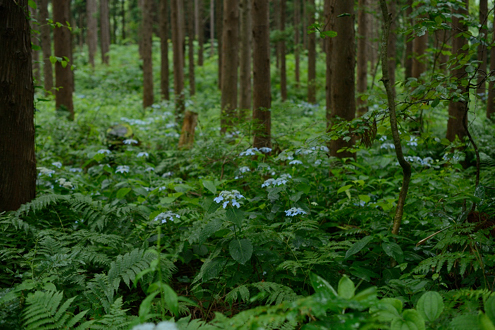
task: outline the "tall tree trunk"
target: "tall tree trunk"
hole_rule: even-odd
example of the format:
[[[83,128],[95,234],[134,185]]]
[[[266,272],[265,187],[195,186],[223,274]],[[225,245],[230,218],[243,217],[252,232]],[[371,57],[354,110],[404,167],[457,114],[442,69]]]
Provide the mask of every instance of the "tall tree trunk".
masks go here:
[[[100,34],[101,47],[102,63],[109,65],[109,58],[108,54],[110,46],[110,32],[109,11],[108,0],[100,0]]]
[[[17,2],[11,1],[4,1],[0,7],[0,64],[0,104],[0,212],[16,210],[23,204],[35,198],[36,188],[35,132],[34,125],[34,89],[32,72],[31,43],[30,28],[28,18],[28,13],[24,11],[28,6],[28,0],[18,0]]]
[[[203,20],[204,4],[203,0],[195,0],[196,2],[195,13],[196,11],[196,22],[197,26],[196,31],[198,46],[198,57],[197,62],[198,66],[203,66],[204,62],[204,24]]]
[[[241,22],[240,26],[241,30],[240,37],[240,92],[239,108],[241,109],[241,120],[248,117],[247,110],[251,109],[252,88],[251,77],[251,52],[252,32],[251,9],[251,0],[241,0]]]
[[[287,83],[286,60],[286,51],[285,36],[279,43],[280,68],[281,95],[282,101],[287,101]],[[280,0],[280,30],[283,34],[285,31],[285,27],[286,5],[286,0]]]
[[[367,102],[361,99],[361,94],[367,93],[367,70],[368,64],[366,47],[369,37],[369,32],[366,12],[368,9],[368,0],[359,0],[358,15],[358,34],[357,57],[357,86],[358,98],[357,102],[358,108],[357,110],[360,117],[368,111],[367,106],[366,107]],[[327,57],[329,56],[327,53]]]
[[[32,58],[33,64],[32,62],[33,74],[34,78],[38,85],[41,80],[40,64],[39,55],[39,51],[40,43],[37,35],[31,39],[33,48],[32,49]],[[32,19],[31,23],[38,20],[37,9],[36,9],[29,7],[30,11],[30,16]]]
[[[479,5],[479,18],[482,28],[479,30],[480,36],[479,40],[481,40],[480,45],[478,45],[477,56],[478,61],[480,61],[478,69],[478,73],[477,86],[478,84],[477,94],[486,94],[486,81],[485,83],[487,72],[487,53],[488,51],[486,46],[487,34],[488,32],[486,28],[488,22],[487,18],[488,12],[488,5],[487,0],[480,0]]]
[[[253,123],[254,127],[253,132],[254,133],[253,146],[257,148],[266,147],[271,148],[271,94],[270,71],[270,57],[269,34],[269,10],[268,0],[253,0],[252,5],[253,43]]]
[[[171,10],[172,35],[173,51],[173,61],[174,83],[175,104],[176,120],[180,127],[182,127],[182,123],[184,116],[185,109],[184,84],[184,62],[183,64],[184,56],[183,57],[184,48],[183,41],[184,39],[182,35],[183,31],[181,23],[183,20],[183,12],[179,2],[182,0],[171,0],[170,6]]]
[[[43,65],[44,85],[45,93],[47,94],[52,91],[53,85],[53,69],[51,61],[50,62],[51,50],[50,26],[47,21],[48,17],[48,0],[41,0],[39,4],[40,25],[41,39],[41,45],[43,56]]]
[[[152,58],[152,40],[153,28],[152,24],[153,22],[152,18],[153,0],[144,0],[143,6],[142,19],[142,45],[143,67],[143,108],[150,107],[154,102],[153,81]]]
[[[495,82],[490,80],[489,85],[488,92],[487,107],[486,114],[487,118],[491,119],[495,119]],[[495,69],[495,47],[490,48],[490,70],[492,73]],[[492,35],[492,43],[495,42],[495,30],[494,28]],[[495,26],[495,16],[494,19],[493,25]]]
[[[450,141],[454,141],[457,135],[462,142],[467,135],[465,127],[467,123],[467,101],[462,101],[460,102],[450,102],[448,110],[449,117],[447,125],[447,131],[446,138]],[[462,33],[468,31],[467,25],[459,18],[453,15],[452,20],[452,28],[454,37],[452,43],[452,50],[453,56],[458,57],[462,55],[466,56],[467,52],[468,51],[462,48],[468,43],[464,35],[459,35]],[[451,77],[455,77],[458,79],[457,84],[457,90],[460,90],[460,94],[464,94],[468,91],[467,88],[462,85],[460,80],[466,76],[465,67],[461,64],[459,68],[451,70]],[[468,0],[464,0],[465,7],[454,11],[454,14],[467,15],[468,13]],[[467,98],[470,96],[462,95]]]
[[[93,69],[95,65],[95,55],[97,51],[97,31],[98,31],[96,14],[97,16],[97,0],[87,0],[86,4],[87,16],[87,42],[88,46],[89,62]]]
[[[214,55],[214,47],[215,41],[214,43],[215,37],[215,0],[210,0],[210,57],[213,57]]]
[[[315,104],[316,102],[316,37],[315,33],[308,34],[308,103]],[[307,6],[307,21],[309,26],[315,24],[315,0],[309,0]]]
[[[224,133],[234,127],[235,123],[235,118],[238,117],[236,113],[238,95],[238,91],[237,87],[238,83],[238,70],[239,38],[239,0],[224,0],[224,11],[223,15],[224,19],[222,42],[223,47],[221,52],[222,56],[222,79],[221,84],[222,88],[221,103],[221,132]]]
[[[217,0],[216,3],[216,11],[215,15],[216,21],[217,42],[218,46],[217,48],[218,60],[218,88],[221,89],[222,65],[223,56],[222,55],[223,45],[222,47],[223,25],[223,0]]]
[[[419,78],[426,70],[426,60],[424,56],[425,54],[428,42],[428,33],[423,31],[424,35],[416,36],[413,41],[413,50],[412,73],[412,77]],[[418,17],[418,19],[422,19],[422,17]]]
[[[395,87],[396,78],[395,80],[396,66],[396,47],[397,37],[396,30],[397,26],[396,22],[397,18],[396,0],[389,0],[388,3],[388,10],[391,17],[391,22],[389,34],[388,39],[388,72],[389,76],[390,88],[394,96],[394,98],[396,94]]]
[[[189,1],[188,12],[187,32],[188,34],[188,68],[189,86],[190,94],[192,97],[195,93],[195,85],[194,50],[194,5],[193,1]]]
[[[125,5],[126,2],[125,1],[121,1],[121,12],[122,24],[122,40],[125,41],[126,37],[126,22],[125,18],[126,14]]]
[[[168,50],[169,22],[168,9],[169,5],[168,0],[160,0],[160,22],[161,54],[161,75],[160,79],[161,85],[161,93],[162,99],[166,100],[170,100],[169,87],[169,67]]]
[[[300,48],[299,50],[300,44],[300,19],[301,21],[300,13],[301,15],[300,8],[300,0],[294,0],[294,46],[295,68],[295,81],[297,90],[300,86]]]
[[[325,89],[326,113],[326,128],[328,132],[331,129],[332,107],[332,86],[331,88],[332,80],[332,62],[333,42],[332,38],[327,41],[326,46],[326,57],[325,61],[326,65]],[[332,0],[324,0],[324,11],[325,27],[329,30],[333,28],[334,10]],[[330,148],[330,143],[328,143],[328,144]]]
[[[446,64],[448,61],[448,55],[444,55],[441,51],[445,51],[447,47],[446,47],[448,39],[448,30],[444,29],[438,29],[440,30],[436,30],[434,35],[435,37],[435,48],[438,53],[436,55],[436,66],[438,66],[441,70],[445,72],[446,70]]]
[[[64,0],[53,0],[53,18],[54,22],[59,22],[63,24],[62,26],[54,28],[54,46],[55,56],[64,58],[63,64],[58,61],[55,64],[55,71],[56,85],[57,89],[55,93],[56,99],[56,109],[59,111],[67,111],[69,120],[74,120],[73,97],[73,92],[74,88],[73,83],[73,73],[71,69],[72,62],[66,63],[65,58],[70,59],[72,58],[72,52],[70,31],[65,24],[69,21],[70,8],[69,7],[69,2]]]
[[[332,41],[331,64],[332,77],[331,86],[331,126],[335,123],[336,117],[348,121],[355,119],[356,106],[355,97],[355,49],[354,42],[355,38],[354,34],[354,9],[352,1],[332,0],[333,9],[332,14],[334,27],[330,30],[336,31],[337,35]],[[342,138],[336,140],[332,140],[330,144],[330,155],[341,158],[355,158],[355,154],[347,150],[340,152],[342,148],[352,148],[355,142],[355,138],[353,136],[348,142]]]
[[[281,0],[274,0],[270,3],[272,3],[273,9],[273,20],[271,20],[272,24],[271,29],[276,30],[280,30],[280,4]],[[275,54],[277,74],[279,74],[280,66],[280,42],[277,41],[275,45]]]
[[[303,45],[304,49],[308,50],[308,32],[307,34],[308,28],[308,24],[309,26],[308,19],[308,12],[307,7],[308,9],[308,3],[306,0],[302,0],[303,13],[302,18],[302,26],[303,34],[302,32],[303,40]]]
[[[111,24],[111,42],[109,43],[113,43],[116,44],[117,42],[117,8],[116,10],[117,5],[117,1],[120,1],[118,0],[112,0],[111,5],[112,3],[112,8],[111,13],[113,24]]]
[[[413,36],[409,35],[405,38],[406,42],[405,57],[404,62],[405,74],[405,78],[407,81],[407,79],[412,77],[413,55],[413,42],[412,37]],[[412,14],[412,5],[413,1],[411,0],[407,0],[407,8],[405,14],[406,19],[407,19],[409,24],[413,26],[413,19],[411,18]]]

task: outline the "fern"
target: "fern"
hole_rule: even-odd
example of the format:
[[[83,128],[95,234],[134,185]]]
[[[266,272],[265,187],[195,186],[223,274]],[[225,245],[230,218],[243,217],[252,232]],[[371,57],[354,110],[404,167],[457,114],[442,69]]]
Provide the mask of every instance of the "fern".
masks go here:
[[[29,295],[26,300],[27,306],[23,313],[24,323],[25,329],[73,329],[77,323],[81,321],[87,312],[87,310],[74,315],[68,310],[76,297],[73,297],[67,300],[62,304],[61,303],[63,299],[63,292],[47,291],[48,292],[37,291],[33,294]]]
[[[124,255],[119,255],[113,263],[112,261],[110,268],[108,272],[108,281],[116,291],[117,290],[122,279],[126,285],[130,288],[130,282],[134,280],[137,274],[148,268],[152,260],[156,259],[155,255],[149,252],[146,252],[140,249],[134,249],[134,250]]]
[[[276,283],[272,282],[258,282],[250,285],[257,289],[261,292],[264,292],[268,294],[266,300],[267,304],[279,304],[284,301],[293,301],[300,297],[290,288],[281,284]]]
[[[118,297],[113,303],[110,307],[107,313],[102,318],[94,320],[90,325],[90,329],[128,329],[131,322],[126,314],[126,310],[122,310],[123,302],[122,297]]]
[[[96,274],[95,278],[89,282],[88,282],[87,286],[89,290],[85,292],[85,294],[89,301],[93,304],[96,310],[100,305],[104,309],[106,313],[110,313],[111,307],[114,302],[114,289],[109,283],[107,276],[103,274]]]

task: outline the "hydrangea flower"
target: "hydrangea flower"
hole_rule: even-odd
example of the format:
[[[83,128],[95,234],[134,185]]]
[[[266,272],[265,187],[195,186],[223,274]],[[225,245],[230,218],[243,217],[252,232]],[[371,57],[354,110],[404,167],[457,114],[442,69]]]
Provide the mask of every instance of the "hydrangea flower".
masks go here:
[[[71,182],[66,180],[65,178],[61,178],[55,181],[58,182],[60,186],[68,189],[73,188],[73,186]]]
[[[272,150],[272,148],[266,147],[261,147],[259,150],[260,152],[265,153],[270,153]]]
[[[299,214],[308,214],[302,209],[300,208],[296,208],[294,207],[290,209],[285,211],[286,212],[286,216],[295,216]]]
[[[407,142],[407,145],[412,146],[418,146],[418,142],[417,144],[418,139],[417,137],[411,136],[410,140],[411,141]]]
[[[276,186],[285,185],[291,177],[291,175],[289,174],[284,174],[279,177],[280,178],[274,179],[269,179],[264,182],[261,187],[263,188],[264,187]]]
[[[298,160],[291,160],[293,161],[289,162],[289,165],[294,165],[303,164],[302,161]]]
[[[120,165],[122,166],[118,166],[115,172],[118,173],[128,173],[129,171],[129,166],[125,165]]]
[[[146,152],[141,152],[137,154],[137,157],[147,157],[150,155]]]
[[[245,166],[241,167],[239,169],[240,174],[241,173],[250,172],[250,171],[249,167]]]
[[[295,152],[296,155],[303,154],[301,155],[306,155],[311,153],[313,152],[312,150],[304,149],[297,149]]]
[[[157,215],[154,219],[154,221],[161,221],[161,223],[165,223],[168,221],[166,220],[173,221],[174,221],[174,216],[175,218],[179,218],[181,217],[177,214],[170,211],[166,211],[168,212],[163,212]]]
[[[382,149],[395,149],[395,145],[391,143],[384,143],[379,147]]]
[[[252,156],[256,155],[255,152],[256,151],[260,152],[258,148],[250,148],[245,151],[240,153],[240,156]]]
[[[111,154],[111,151],[107,149],[101,149],[96,153],[101,154]]]
[[[138,144],[138,141],[134,139],[127,139],[123,141],[124,144],[129,145],[134,144]]]
[[[173,172],[167,172],[163,174],[162,177],[165,177],[163,178],[168,177],[169,177],[173,175]]]
[[[80,168],[70,168],[69,171],[72,172],[82,172],[82,169]]]
[[[52,165],[58,168],[61,168],[62,167],[62,163],[60,162],[53,162]]]
[[[230,191],[224,191],[220,192],[219,196],[213,199],[217,203],[222,203],[223,201],[223,208],[225,209],[229,203],[230,203],[238,208],[240,207],[240,205],[237,200],[240,199],[245,198],[244,196],[240,194],[238,190],[234,190]]]
[[[148,167],[144,170],[147,172],[153,171],[156,170],[152,167]]]
[[[54,172],[55,174],[55,171],[44,167],[39,167],[36,169],[40,170],[39,176],[40,175],[47,175],[51,177]]]

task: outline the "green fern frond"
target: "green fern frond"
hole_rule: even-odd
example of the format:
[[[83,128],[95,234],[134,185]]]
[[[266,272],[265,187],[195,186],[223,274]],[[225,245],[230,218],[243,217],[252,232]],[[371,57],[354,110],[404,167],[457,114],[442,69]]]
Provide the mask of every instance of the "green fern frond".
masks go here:
[[[90,325],[90,329],[128,329],[131,322],[126,314],[126,310],[122,310],[123,302],[122,297],[118,297],[109,308],[108,312],[102,318],[94,320],[94,322]]]
[[[231,304],[235,301],[236,301],[240,300],[244,302],[248,302],[250,297],[250,293],[248,288],[246,285],[242,285],[235,288],[232,290],[226,295],[225,300],[230,304]]]
[[[250,285],[257,289],[261,292],[265,292],[268,294],[266,300],[267,304],[279,304],[284,301],[294,301],[300,297],[290,288],[281,284],[276,283],[272,282],[258,282]]]
[[[15,214],[16,217],[19,218],[31,212],[36,213],[36,212],[46,208],[47,206],[58,203],[62,201],[66,201],[71,197],[66,195],[50,194],[46,195],[42,195],[27,203],[22,205]]]
[[[108,280],[111,284],[114,289],[117,290],[122,279],[129,288],[130,286],[130,282],[136,278],[136,275],[145,269],[148,268],[152,260],[153,260],[157,257],[153,254],[140,249],[134,249],[134,250],[124,255],[117,256],[116,260],[112,262],[110,268],[108,272]]]
[[[100,306],[104,309],[106,313],[110,313],[111,308],[114,302],[114,288],[110,284],[106,275],[104,274],[96,274],[94,278],[86,284],[88,289],[85,293],[85,295],[92,304],[97,308]]]

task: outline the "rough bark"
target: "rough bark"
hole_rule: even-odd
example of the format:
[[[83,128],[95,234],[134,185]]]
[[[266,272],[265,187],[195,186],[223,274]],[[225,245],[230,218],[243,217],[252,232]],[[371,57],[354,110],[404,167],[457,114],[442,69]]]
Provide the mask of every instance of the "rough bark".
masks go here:
[[[178,146],[179,149],[189,149],[193,146],[194,142],[195,131],[197,124],[198,114],[194,112],[190,111],[186,111],[185,114]]]
[[[368,0],[359,0],[358,13],[358,34],[357,57],[357,86],[358,98],[357,102],[358,108],[358,116],[361,116],[367,112],[368,110],[366,101],[362,100],[361,95],[367,92],[367,80],[368,64],[366,47],[369,37],[369,33],[368,24],[366,12],[368,4]]]
[[[487,25],[488,5],[487,0],[480,0],[479,5],[479,17],[480,23],[482,27],[479,31],[479,35],[480,43],[477,50],[477,58],[480,62],[478,68],[478,76],[477,83],[478,87],[477,90],[477,94],[482,94],[483,96],[486,92],[486,86],[487,60],[487,53],[488,51],[486,46],[487,36],[488,31],[486,27]]]
[[[287,101],[287,82],[286,59],[286,50],[285,37],[279,41],[279,45],[280,67],[280,73],[281,95],[282,101]],[[286,0],[280,0],[280,22],[279,20],[280,28],[279,26],[280,31],[285,32],[286,6]]]
[[[224,11],[223,16],[224,18],[222,42],[222,76],[221,87],[222,91],[221,98],[221,132],[224,133],[233,127],[235,124],[238,94],[238,82],[239,26],[239,0],[224,0]]]
[[[203,0],[195,0],[196,26],[196,33],[198,45],[198,55],[197,62],[198,66],[203,66],[204,62],[204,32],[203,13],[204,5]]]
[[[300,14],[301,16],[300,7],[300,0],[294,0],[294,47],[295,69],[294,73],[295,77],[296,88],[299,88],[300,84],[300,48],[299,50],[300,44],[300,23],[301,19]]]
[[[457,136],[462,142],[467,135],[466,129],[467,119],[467,100],[463,101],[455,102],[450,102],[448,110],[449,118],[448,118],[446,138],[450,141],[454,141]],[[452,43],[452,50],[453,56],[459,57],[467,54],[467,50],[461,48],[468,43],[464,35],[458,35],[468,30],[468,26],[461,21],[458,17],[452,16],[452,28],[454,37]],[[461,95],[466,93],[467,91],[466,87],[462,86],[460,82],[460,79],[466,78],[465,66],[460,66],[459,68],[451,70],[450,76],[458,79],[457,90],[456,94]],[[465,7],[454,11],[456,14],[467,15],[468,11],[468,0],[464,0]],[[469,96],[462,95],[466,98]]]
[[[53,87],[53,69],[52,64],[50,60],[51,52],[51,48],[50,27],[47,22],[48,16],[48,0],[41,0],[39,4],[39,13],[41,40],[41,45],[43,57],[43,69],[44,85],[45,93],[48,94],[50,93]]]
[[[32,72],[31,35],[28,19],[29,15],[24,11],[28,6],[28,0],[18,0],[17,3],[13,1],[6,1],[0,2],[0,54],[0,191],[0,212],[16,210],[23,204],[35,198],[36,186],[35,132],[34,125],[34,89]]]
[[[216,11],[215,15],[216,23],[217,43],[218,67],[218,88],[221,89],[222,65],[222,63],[223,57],[221,53],[223,49],[222,43],[223,41],[223,30],[222,32],[223,26],[223,1],[225,0],[217,0],[216,3]]]
[[[97,51],[97,46],[98,38],[97,34],[98,32],[97,19],[96,14],[97,16],[97,0],[87,0],[86,4],[87,16],[87,41],[88,47],[89,63],[93,69],[95,65],[95,55]]]
[[[332,30],[338,33],[332,41],[331,64],[332,77],[331,86],[331,125],[335,124],[338,120],[350,121],[355,118],[356,107],[355,92],[355,76],[354,15],[353,1],[332,0],[332,18],[333,25]],[[342,148],[352,148],[355,142],[355,138],[353,136],[349,141],[345,141],[342,137],[336,140],[332,140],[330,144],[330,155],[341,158],[355,158],[355,154],[347,150],[341,151]],[[351,14],[343,16],[341,14]]]
[[[248,117],[247,111],[251,108],[252,89],[251,76],[251,52],[252,32],[251,9],[251,0],[241,0],[241,21],[240,28],[241,26],[240,39],[240,94],[239,107],[241,110],[241,120]]]
[[[315,104],[316,102],[316,37],[315,33],[308,34],[308,103]],[[315,23],[315,0],[309,0],[306,11],[307,11],[307,21],[309,26]]]
[[[169,65],[168,52],[169,22],[168,9],[169,5],[168,0],[160,0],[160,19],[161,57],[161,74],[160,78],[161,94],[162,99],[166,100],[170,100],[169,85]]]
[[[405,78],[406,80],[412,77],[413,54],[413,42],[412,35],[407,35],[406,38],[405,59],[404,58]],[[413,23],[413,19],[411,18],[412,12],[412,5],[413,1],[411,0],[407,0],[407,8],[405,14],[406,19],[407,19],[409,24],[412,25]]]
[[[102,63],[109,65],[109,58],[108,54],[110,46],[110,26],[109,11],[108,0],[100,0],[100,35]]]
[[[181,27],[181,21],[183,21],[183,14],[179,2],[182,0],[171,0],[170,6],[171,10],[172,35],[173,53],[173,62],[174,84],[176,121],[181,128],[185,109],[185,99],[183,90],[184,88],[184,58],[183,54],[184,48],[183,41],[184,39],[182,35],[183,31]]]
[[[56,103],[56,109],[63,112],[67,111],[69,120],[74,120],[73,97],[73,92],[74,88],[73,83],[73,73],[71,69],[72,62],[65,62],[68,59],[72,58],[72,52],[70,31],[66,25],[62,25],[62,26],[54,28],[54,46],[55,56],[63,58],[65,66],[65,68],[61,62],[57,61],[55,64],[55,74],[57,91],[55,91]],[[53,18],[54,22],[59,22],[63,24],[69,20],[69,2],[64,0],[53,0]]]
[[[143,6],[142,21],[142,45],[143,67],[143,108],[150,107],[154,103],[153,82],[152,57],[152,21],[152,12],[153,0],[144,0]]]
[[[194,18],[193,20],[194,12],[194,5],[193,1],[189,1],[188,10],[187,30],[188,38],[188,68],[189,88],[189,92],[192,97],[195,93],[195,71],[194,64],[195,66],[194,59]]]
[[[253,132],[254,133],[253,146],[258,148],[265,147],[271,148],[271,96],[270,73],[270,58],[269,35],[269,11],[268,0],[253,0],[252,5],[253,44],[253,123],[254,127]]]
[[[487,105],[486,114],[487,118],[491,119],[495,119],[495,84],[494,80],[489,82],[488,94]],[[490,51],[490,71],[494,73],[495,67],[495,47],[492,47]],[[492,35],[492,42],[494,42],[495,40],[495,30],[494,28]],[[495,17],[493,23],[495,27]]]

